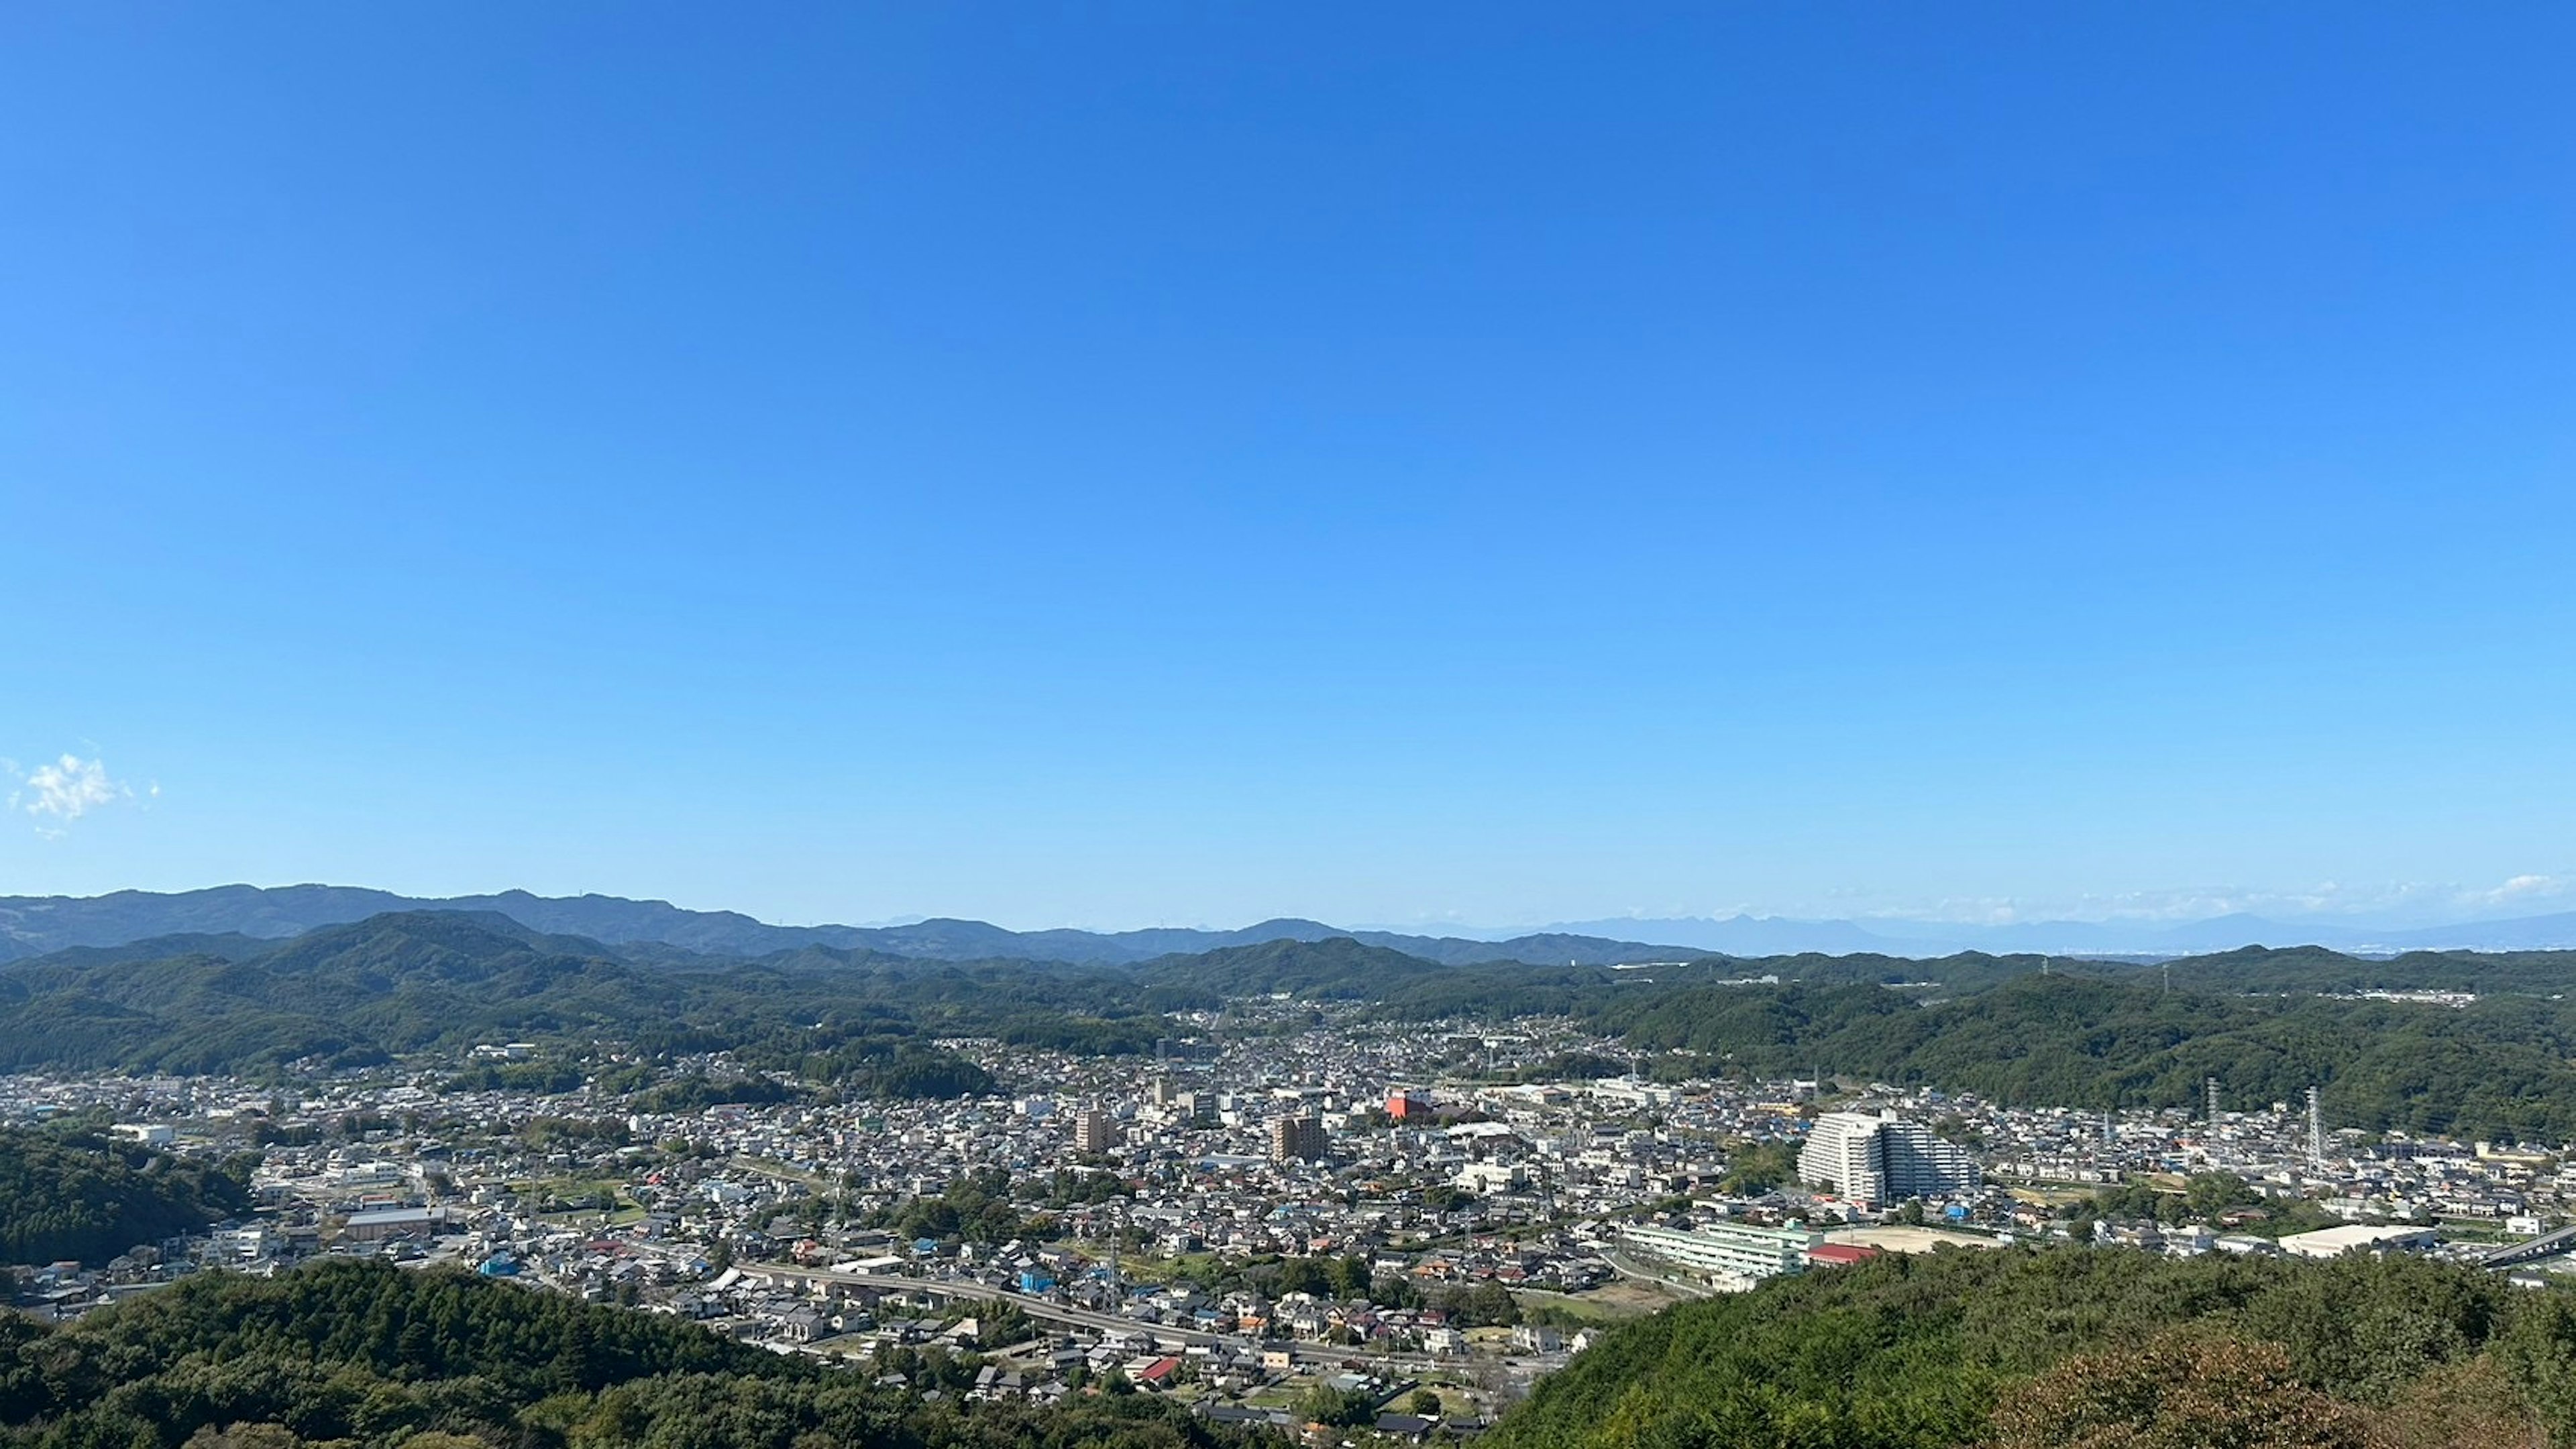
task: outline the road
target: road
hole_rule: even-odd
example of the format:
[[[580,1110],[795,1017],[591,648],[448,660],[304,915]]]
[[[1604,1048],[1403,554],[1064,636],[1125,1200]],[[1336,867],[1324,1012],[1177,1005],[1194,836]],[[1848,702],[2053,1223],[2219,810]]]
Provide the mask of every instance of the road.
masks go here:
[[[1719,1290],[1685,1280],[1666,1276],[1632,1264],[1616,1252],[1606,1252],[1602,1255],[1612,1268],[1624,1276],[1658,1284],[1694,1297],[1716,1297]]]
[[[2502,1246],[2484,1255],[2480,1261],[2482,1265],[2492,1269],[2502,1269],[2576,1250],[2576,1227],[2560,1229],[2519,1243]]]

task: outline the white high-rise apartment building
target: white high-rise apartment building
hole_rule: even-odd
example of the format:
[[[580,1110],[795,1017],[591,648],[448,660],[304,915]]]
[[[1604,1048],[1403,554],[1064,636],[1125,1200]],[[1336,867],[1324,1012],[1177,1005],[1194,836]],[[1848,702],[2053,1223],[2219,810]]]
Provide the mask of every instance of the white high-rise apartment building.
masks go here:
[[[1810,1186],[1828,1187],[1847,1200],[1876,1205],[1918,1197],[1945,1197],[1975,1191],[1983,1177],[1973,1157],[1964,1149],[1937,1137],[1924,1127],[1889,1114],[1835,1111],[1817,1118],[1799,1158],[1799,1177]]]

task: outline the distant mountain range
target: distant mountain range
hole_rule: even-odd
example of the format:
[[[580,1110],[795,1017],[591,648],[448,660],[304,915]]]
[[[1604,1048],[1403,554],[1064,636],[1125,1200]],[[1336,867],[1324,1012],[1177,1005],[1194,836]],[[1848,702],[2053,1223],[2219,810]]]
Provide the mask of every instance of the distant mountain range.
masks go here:
[[[621,945],[648,943],[706,955],[759,956],[817,946],[944,962],[1013,959],[1110,966],[1276,941],[1319,941],[1345,936],[1445,965],[1514,961],[1537,965],[1612,965],[1720,954],[1752,958],[1811,953],[1935,957],[1967,951],[2107,956],[2178,956],[2243,947],[2317,945],[2366,956],[2422,949],[2521,950],[2576,948],[2576,912],[2398,930],[2233,915],[2183,924],[2059,921],[1990,926],[1907,920],[1806,920],[1769,917],[1614,919],[1566,923],[1525,935],[1425,935],[1386,930],[1353,930],[1305,919],[1276,919],[1232,931],[1163,928],[1107,933],[1065,929],[1019,932],[972,920],[936,919],[898,926],[777,926],[734,911],[691,911],[664,902],[595,895],[549,898],[521,891],[429,900],[358,887],[308,885],[268,888],[235,885],[178,893],[118,892],[95,897],[0,897],[0,962],[81,946],[108,947],[156,937],[234,935],[272,941],[389,912],[435,910],[497,913],[533,931]]]
[[[1727,918],[1614,919],[1558,924],[1550,932],[1638,935],[1726,955],[1753,956],[1807,952],[1935,957],[1966,951],[2107,956],[2181,956],[2255,945],[2282,948],[2311,944],[2362,955],[2445,949],[2496,951],[2576,948],[2576,911],[2537,916],[2400,929],[2310,921],[2283,922],[2243,913],[2186,923],[2049,921],[1990,926],[1898,919],[1806,920],[1738,915]]]
[[[1228,932],[1164,927],[1107,934],[1067,929],[1019,932],[977,921],[937,919],[897,927],[775,926],[735,912],[686,910],[667,903],[596,895],[547,899],[521,891],[440,899],[412,898],[365,888],[317,885],[265,888],[236,885],[180,893],[118,892],[96,897],[0,897],[0,962],[78,947],[109,947],[165,936],[284,938],[393,912],[428,910],[497,913],[533,931],[623,946],[651,943],[707,955],[751,957],[815,947],[874,952],[920,960],[964,961],[1018,959],[1088,965],[1125,965],[1163,957],[1281,941],[1321,941],[1345,936],[1435,963],[1457,965],[1510,961],[1544,965],[1605,965],[1678,960],[1703,953],[1686,946],[1548,932],[1497,941],[1348,930],[1309,920],[1279,919]]]

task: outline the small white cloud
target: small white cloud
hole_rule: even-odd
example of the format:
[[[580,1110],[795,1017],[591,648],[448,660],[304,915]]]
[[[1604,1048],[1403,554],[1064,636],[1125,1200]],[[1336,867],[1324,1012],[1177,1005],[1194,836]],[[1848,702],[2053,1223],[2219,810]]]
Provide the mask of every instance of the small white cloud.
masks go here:
[[[10,797],[10,804],[34,818],[38,833],[58,837],[74,821],[93,810],[134,796],[131,787],[110,777],[101,759],[64,754],[57,760],[20,774],[21,786]]]

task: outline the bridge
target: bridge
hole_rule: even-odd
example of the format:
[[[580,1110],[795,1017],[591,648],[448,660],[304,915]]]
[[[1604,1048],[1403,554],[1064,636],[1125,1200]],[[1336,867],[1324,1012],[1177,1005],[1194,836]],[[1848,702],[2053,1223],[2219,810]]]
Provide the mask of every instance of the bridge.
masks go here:
[[[2520,1243],[2507,1245],[2492,1250],[2477,1260],[2481,1266],[2491,1269],[2501,1269],[2516,1266],[2576,1250],[2576,1226],[2556,1230]]]

